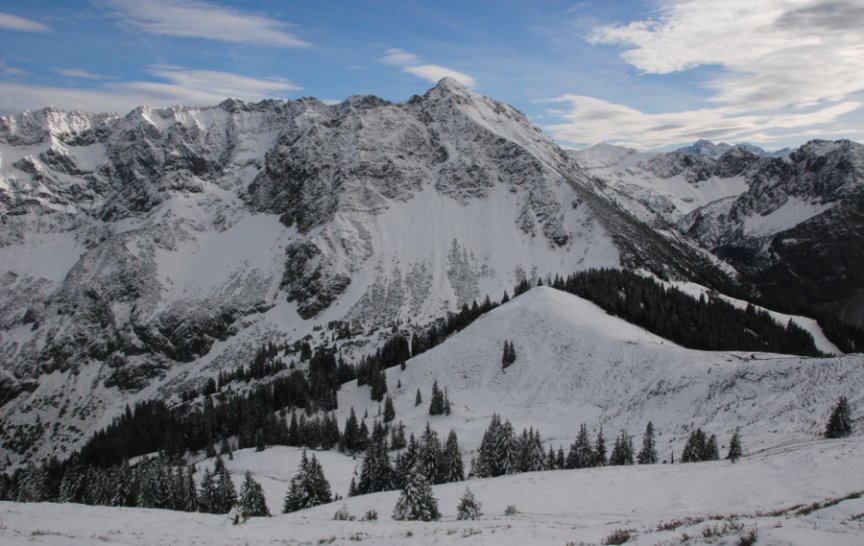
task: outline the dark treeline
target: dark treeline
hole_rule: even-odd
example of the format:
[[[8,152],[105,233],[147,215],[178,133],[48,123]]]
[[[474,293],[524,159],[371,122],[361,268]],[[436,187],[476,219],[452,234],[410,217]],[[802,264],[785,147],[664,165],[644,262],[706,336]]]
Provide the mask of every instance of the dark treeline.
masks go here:
[[[612,314],[686,347],[703,350],[761,351],[812,356],[821,356],[809,332],[790,321],[786,326],[778,325],[768,313],[749,305],[743,310],[718,297],[701,297],[697,300],[674,288],[666,288],[652,279],[629,271],[616,269],[591,269],[562,278],[556,277],[551,284],[554,288],[574,294],[589,300]]]

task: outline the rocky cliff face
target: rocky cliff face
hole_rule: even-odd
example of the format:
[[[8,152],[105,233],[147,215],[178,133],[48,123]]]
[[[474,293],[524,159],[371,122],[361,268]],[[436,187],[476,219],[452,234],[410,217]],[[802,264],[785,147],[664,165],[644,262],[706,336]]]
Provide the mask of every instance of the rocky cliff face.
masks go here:
[[[599,184],[515,109],[445,80],[424,95],[396,105],[374,97],[353,97],[334,107],[313,99],[248,104],[231,100],[210,108],[137,109],[124,116],[87,114],[49,109],[0,119],[0,342],[0,400],[5,448],[19,452],[32,443],[29,454],[47,453],[54,445],[70,450],[82,435],[109,422],[129,402],[155,396],[168,397],[225,367],[240,364],[264,341],[326,336],[319,328],[331,320],[349,320],[362,332],[397,324],[420,325],[488,294],[496,298],[522,278],[568,273],[581,268],[627,265],[710,283],[724,280],[705,255],[674,233],[658,234],[599,191]],[[35,422],[57,422],[50,430]]]
[[[716,202],[694,211],[680,221],[679,229],[732,264],[764,293],[773,299],[785,299],[799,305],[826,310],[852,324],[864,325],[864,274],[864,238],[864,146],[848,141],[812,141],[791,153],[786,159],[766,158],[755,163],[748,173],[749,189],[740,195]]]

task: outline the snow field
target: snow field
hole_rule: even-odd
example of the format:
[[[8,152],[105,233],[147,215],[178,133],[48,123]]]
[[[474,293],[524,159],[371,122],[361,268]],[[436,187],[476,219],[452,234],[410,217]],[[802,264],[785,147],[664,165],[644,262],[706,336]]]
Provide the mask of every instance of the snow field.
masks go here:
[[[183,544],[349,544],[357,542],[380,545],[423,544],[498,544],[503,545],[588,543],[597,545],[616,529],[631,530],[631,544],[679,544],[685,533],[693,538],[686,544],[734,544],[740,535],[756,528],[760,544],[823,544],[856,545],[864,539],[864,498],[850,499],[805,515],[789,508],[843,497],[864,489],[864,451],[861,436],[843,440],[822,440],[797,443],[751,455],[734,464],[725,461],[686,464],[638,466],[533,473],[433,486],[443,518],[437,522],[394,522],[390,516],[399,491],[350,498],[307,510],[268,518],[255,518],[242,525],[231,525],[227,517],[147,509],[89,507],[80,505],[0,503],[0,543],[63,545],[119,544],[152,545]],[[456,506],[467,485],[482,505],[483,516],[477,521],[456,521]],[[239,453],[236,461],[263,474],[276,470],[272,462],[282,451],[269,449],[261,453]],[[726,537],[706,539],[703,531],[726,524],[734,527]],[[333,515],[343,504],[358,521],[333,521]],[[372,508],[378,512],[378,521],[359,521]],[[504,511],[512,503],[518,514],[505,517]],[[329,466],[339,461],[321,457]],[[336,469],[325,466],[328,478]]]

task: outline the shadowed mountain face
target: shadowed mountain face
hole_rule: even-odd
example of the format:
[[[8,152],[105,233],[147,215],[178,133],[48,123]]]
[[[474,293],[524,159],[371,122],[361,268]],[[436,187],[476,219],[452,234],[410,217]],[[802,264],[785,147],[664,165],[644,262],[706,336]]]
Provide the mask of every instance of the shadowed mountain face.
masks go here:
[[[693,212],[678,223],[682,231],[734,266],[771,301],[784,301],[797,309],[822,310],[855,325],[864,326],[864,181],[864,146],[848,141],[831,142],[813,141],[793,152],[785,159],[760,159],[748,171],[749,189],[740,195],[713,203]]]
[[[333,107],[314,99],[248,104],[231,100],[210,108],[137,109],[124,116],[43,110],[0,119],[0,264],[0,411],[9,428],[34,422],[36,416],[59,423],[51,433],[54,445],[69,445],[139,398],[169,396],[247,358],[266,340],[296,341],[334,320],[350,321],[356,330],[372,332],[398,324],[422,325],[488,294],[496,298],[518,281],[594,267],[643,267],[667,276],[695,279],[714,286],[728,281],[710,259],[680,236],[657,233],[600,191],[598,183],[516,109],[470,91],[449,79],[399,105],[373,97],[353,97]]]
[[[588,172],[603,181],[606,194],[647,223],[665,229],[673,229],[736,268],[744,282],[753,286],[769,305],[805,313],[825,313],[854,325],[864,325],[864,292],[862,200],[864,196],[864,146],[850,141],[813,141],[796,150],[767,154],[750,145],[715,145],[702,140],[693,146],[669,153],[643,153],[603,144],[570,155]]]

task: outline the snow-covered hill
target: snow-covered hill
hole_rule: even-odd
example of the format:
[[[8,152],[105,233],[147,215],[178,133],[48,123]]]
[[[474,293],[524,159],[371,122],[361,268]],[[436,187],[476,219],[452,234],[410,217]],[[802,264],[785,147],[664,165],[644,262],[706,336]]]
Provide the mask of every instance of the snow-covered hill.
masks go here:
[[[671,276],[711,283],[724,277],[713,260],[679,236],[655,232],[598,191],[597,183],[517,110],[445,79],[425,94],[396,105],[374,97],[353,97],[335,106],[310,98],[249,104],[230,100],[212,108],[137,109],[124,116],[43,110],[0,119],[0,363],[0,414],[4,444],[22,451],[35,440],[29,456],[70,449],[136,400],[171,396],[249,358],[262,343],[326,335],[320,328],[334,320],[350,321],[357,332],[375,332],[396,324],[421,325],[488,294],[496,299],[520,279],[604,266],[639,266]],[[355,346],[342,354],[349,360],[369,349]]]
[[[549,446],[570,445],[582,421],[596,431],[601,425],[609,438],[623,429],[638,437],[650,420],[658,431],[658,450],[663,458],[679,454],[689,432],[700,426],[726,441],[739,426],[752,451],[821,434],[830,408],[840,395],[847,395],[853,404],[864,403],[864,395],[854,386],[864,384],[864,356],[859,354],[830,358],[806,358],[772,354],[699,351],[683,348],[608,314],[587,300],[546,287],[538,287],[497,308],[439,346],[408,361],[404,371],[398,367],[387,370],[387,381],[394,399],[397,420],[404,420],[408,431],[420,432],[428,420],[443,438],[452,427],[467,450],[476,449],[494,411],[512,422],[517,431],[524,427],[539,428]],[[369,388],[348,384],[339,393],[339,423],[343,423],[352,406],[358,415],[378,415],[378,403],[370,400]],[[428,403],[415,407],[415,394],[418,387],[427,403],[433,382],[446,389],[453,408],[450,417],[428,417]],[[501,359],[505,339],[513,342],[518,356],[516,363],[502,370]]]

